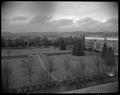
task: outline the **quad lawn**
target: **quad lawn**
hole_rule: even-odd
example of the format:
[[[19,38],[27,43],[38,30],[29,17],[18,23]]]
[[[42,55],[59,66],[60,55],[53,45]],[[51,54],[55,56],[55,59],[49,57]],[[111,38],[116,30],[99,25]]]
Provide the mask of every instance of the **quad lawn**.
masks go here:
[[[10,49],[11,54],[10,52],[11,57],[12,56],[17,55],[25,55],[33,53],[34,54],[35,53],[36,54],[45,53],[49,53],[62,52],[70,51],[71,50],[67,50],[63,51],[58,49],[60,48],[47,47],[49,48],[32,48],[32,52],[29,47],[29,49]],[[8,56],[8,49],[2,49],[2,53],[1,51],[2,55],[3,56]]]
[[[7,62],[8,62],[10,67],[12,68],[11,82],[10,88],[18,88],[26,85],[30,85],[28,83],[28,76],[25,76],[25,68],[24,68],[20,65],[23,64],[23,60],[26,61],[30,62],[34,64],[33,67],[32,72],[32,84],[38,84],[44,82],[45,80],[40,77],[41,73],[47,69],[47,62],[48,62],[46,57],[47,55],[41,55],[41,53],[54,53],[59,52],[57,53],[64,52],[72,52],[69,50],[62,51],[57,48],[57,49],[51,47],[49,48],[43,48],[45,49],[36,48],[32,49],[32,51],[29,49],[15,49],[11,50],[11,56],[22,55],[29,55],[30,53],[34,54],[38,54],[36,55],[38,56],[34,55],[30,57],[20,58],[15,58],[7,59],[9,58],[2,59],[2,67],[6,61]],[[67,54],[57,54],[49,55],[55,58],[54,63],[55,61],[55,67],[57,68],[52,74],[53,81],[54,80],[61,81],[65,79],[74,78],[75,76],[76,75],[67,72],[64,67],[65,59],[69,59],[69,63],[72,68],[75,69],[80,63],[82,59],[85,66],[85,72],[88,72],[85,74],[91,77],[94,75],[95,71],[95,60],[97,56],[100,58],[100,54],[96,53],[93,53],[87,52],[85,56],[73,56],[71,53]],[[116,58],[116,65],[113,69],[113,71],[118,71],[118,58]],[[7,50],[2,50],[2,56],[7,56]],[[106,66],[102,63],[101,62],[101,66],[105,67]],[[100,60],[102,60],[101,58]],[[40,61],[41,60],[43,61]],[[42,63],[43,62],[45,63]]]

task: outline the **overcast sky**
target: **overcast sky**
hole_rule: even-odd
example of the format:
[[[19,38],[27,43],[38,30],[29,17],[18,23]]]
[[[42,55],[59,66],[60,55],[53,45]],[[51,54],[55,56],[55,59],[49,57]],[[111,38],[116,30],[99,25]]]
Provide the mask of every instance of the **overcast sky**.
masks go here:
[[[36,32],[53,31],[57,32],[68,31],[91,31],[95,32],[106,31],[114,31],[112,32],[118,31],[118,4],[115,2],[43,2],[35,1],[37,2],[29,1],[28,2],[22,1],[10,1],[8,2],[4,2],[2,5],[2,31],[17,32]]]

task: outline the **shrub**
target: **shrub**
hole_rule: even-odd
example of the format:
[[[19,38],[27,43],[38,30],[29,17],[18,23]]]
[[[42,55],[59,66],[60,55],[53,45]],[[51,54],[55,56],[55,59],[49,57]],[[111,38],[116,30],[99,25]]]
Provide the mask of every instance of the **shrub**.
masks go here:
[[[23,92],[29,92],[30,90],[29,86],[24,86],[22,89],[21,87],[22,91]]]
[[[17,93],[17,89],[9,89],[9,91],[7,92],[12,93]]]
[[[44,38],[42,40],[45,47],[48,47],[49,43],[49,41],[47,37],[45,35]]]

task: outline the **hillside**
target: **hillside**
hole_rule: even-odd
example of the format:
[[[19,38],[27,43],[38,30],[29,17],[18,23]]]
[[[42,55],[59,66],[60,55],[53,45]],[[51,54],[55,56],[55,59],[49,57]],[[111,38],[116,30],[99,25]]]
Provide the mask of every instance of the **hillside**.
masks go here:
[[[15,33],[13,33],[5,31],[6,32],[3,32],[1,33],[3,37],[10,37],[15,36]]]
[[[84,34],[88,37],[92,36],[93,38],[93,36],[98,37],[118,37],[118,32],[107,32],[109,31],[103,32],[91,32],[77,31],[72,32],[74,31],[70,32],[63,32],[59,33],[55,32],[28,32],[24,33],[26,32],[16,33],[6,32],[2,32],[2,37],[11,37],[9,38],[14,37],[29,36],[35,37],[43,35],[50,36],[65,36],[78,35],[76,36],[83,34]]]

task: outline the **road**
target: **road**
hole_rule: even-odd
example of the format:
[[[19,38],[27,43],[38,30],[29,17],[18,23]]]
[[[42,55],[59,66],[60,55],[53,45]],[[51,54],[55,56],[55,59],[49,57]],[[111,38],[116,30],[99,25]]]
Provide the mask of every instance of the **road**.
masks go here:
[[[64,92],[62,93],[111,93],[118,92],[118,82],[112,82],[114,83],[109,83],[95,86],[81,89],[77,90],[70,91]]]

